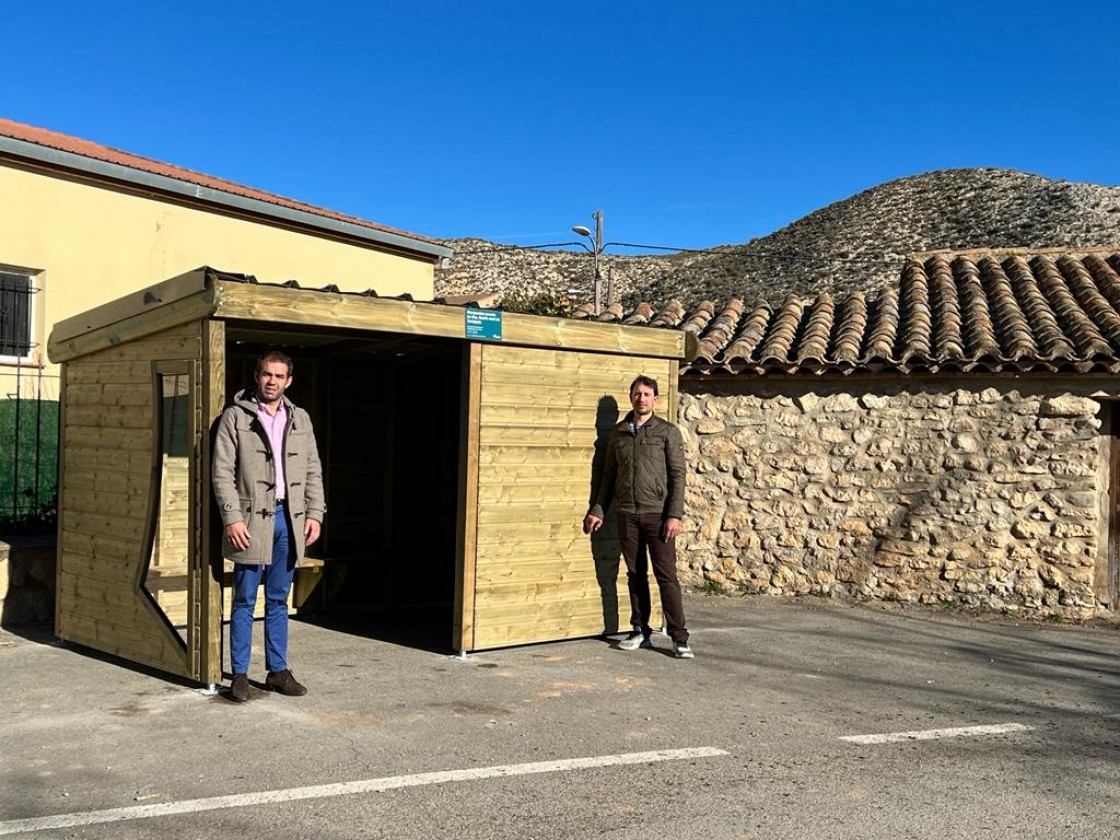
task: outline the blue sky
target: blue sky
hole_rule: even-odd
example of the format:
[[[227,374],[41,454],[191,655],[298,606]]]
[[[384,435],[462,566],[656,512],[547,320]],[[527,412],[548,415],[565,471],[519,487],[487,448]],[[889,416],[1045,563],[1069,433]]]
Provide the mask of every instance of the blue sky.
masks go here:
[[[974,166],[1007,167],[1068,180],[1120,185],[1120,2],[1080,2],[706,2],[376,2],[85,3],[10,3],[4,10],[4,71],[0,79],[0,116],[81,137],[424,235],[439,237],[477,236],[517,245],[571,240],[569,228],[603,209],[606,241],[689,248],[744,242],[886,180],[938,169]]]

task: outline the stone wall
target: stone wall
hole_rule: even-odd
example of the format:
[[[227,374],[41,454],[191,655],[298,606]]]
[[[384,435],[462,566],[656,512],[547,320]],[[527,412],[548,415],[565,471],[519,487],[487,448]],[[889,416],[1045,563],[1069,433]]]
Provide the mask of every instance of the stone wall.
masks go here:
[[[1051,396],[993,387],[859,390],[851,384],[823,387],[811,382],[765,393],[719,393],[708,383],[682,382],[680,420],[690,459],[685,530],[681,542],[682,574],[687,581],[752,593],[837,595],[926,603],[947,602],[1011,612],[1023,610],[1084,617],[1100,609],[1107,598],[1107,449],[1098,400],[1069,394]]]

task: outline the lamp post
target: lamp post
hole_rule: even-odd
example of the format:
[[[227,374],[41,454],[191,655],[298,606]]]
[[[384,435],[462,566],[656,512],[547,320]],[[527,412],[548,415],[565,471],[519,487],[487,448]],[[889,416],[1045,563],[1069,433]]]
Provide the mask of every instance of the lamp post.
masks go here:
[[[594,236],[588,227],[581,225],[572,226],[571,231],[586,238],[591,242],[591,246],[581,242],[580,244],[593,254],[593,287],[594,309],[596,315],[600,314],[602,303],[601,284],[599,268],[600,256],[603,250],[603,210],[598,210],[591,216],[595,221],[595,227]]]

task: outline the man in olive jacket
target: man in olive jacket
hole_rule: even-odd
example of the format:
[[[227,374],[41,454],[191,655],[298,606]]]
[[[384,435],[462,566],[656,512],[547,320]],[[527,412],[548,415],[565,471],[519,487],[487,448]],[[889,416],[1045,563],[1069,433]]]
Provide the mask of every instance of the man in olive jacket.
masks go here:
[[[255,375],[256,386],[239,392],[220,418],[214,444],[212,470],[213,488],[224,526],[223,556],[234,561],[230,640],[232,680],[229,697],[238,703],[249,699],[248,677],[254,610],[259,585],[263,580],[266,597],[264,631],[267,674],[264,687],[291,696],[306,695],[306,688],[295,679],[287,663],[288,631],[287,601],[297,560],[304,556],[305,547],[318,539],[325,512],[322,470],[310,417],[284,395],[292,380],[292,361],[285,353],[273,351],[258,359]]]
[[[652,377],[639,376],[632,382],[629,395],[632,411],[611,431],[595,501],[584,520],[584,531],[591,534],[602,526],[605,508],[613,502],[617,518],[620,543],[626,565],[633,632],[617,646],[625,651],[651,647],[651,596],[648,579],[649,559],[659,588],[663,613],[677,658],[693,659],[685,622],[681,589],[677,576],[675,542],[683,515],[686,465],[682,435],[677,427],[653,414],[658,397],[658,384]]]

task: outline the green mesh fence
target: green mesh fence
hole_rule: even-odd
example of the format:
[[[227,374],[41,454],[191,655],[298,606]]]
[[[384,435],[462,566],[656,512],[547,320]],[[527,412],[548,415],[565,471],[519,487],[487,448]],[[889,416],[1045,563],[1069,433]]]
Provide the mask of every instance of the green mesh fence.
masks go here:
[[[55,528],[57,514],[57,498],[59,406],[57,400],[0,397],[0,534],[49,532]]]

